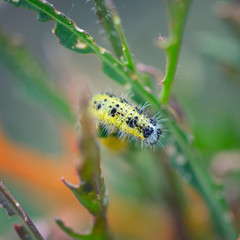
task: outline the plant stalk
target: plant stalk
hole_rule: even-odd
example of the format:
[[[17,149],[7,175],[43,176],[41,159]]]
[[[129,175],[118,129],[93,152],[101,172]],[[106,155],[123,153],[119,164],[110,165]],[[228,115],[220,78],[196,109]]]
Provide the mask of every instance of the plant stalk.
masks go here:
[[[159,45],[165,49],[166,55],[166,69],[164,78],[162,82],[163,86],[160,96],[160,100],[163,104],[167,104],[170,97],[172,88],[177,67],[182,38],[186,19],[191,0],[178,0],[180,1],[167,0],[167,4],[169,12],[170,19],[169,32],[169,39],[165,40],[166,39],[159,39]]]

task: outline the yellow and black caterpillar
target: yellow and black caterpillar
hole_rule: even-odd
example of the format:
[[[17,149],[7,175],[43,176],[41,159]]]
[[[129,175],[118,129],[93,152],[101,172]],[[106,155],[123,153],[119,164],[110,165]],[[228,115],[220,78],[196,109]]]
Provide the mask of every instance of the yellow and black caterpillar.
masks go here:
[[[93,96],[90,102],[90,110],[95,119],[104,127],[111,133],[119,130],[119,137],[124,139],[127,136],[131,137],[134,139],[140,139],[144,144],[144,142],[148,145],[152,146],[158,143],[161,135],[162,135],[162,131],[160,126],[156,119],[150,118],[143,113],[143,109],[134,106],[124,99],[108,93],[98,94]]]

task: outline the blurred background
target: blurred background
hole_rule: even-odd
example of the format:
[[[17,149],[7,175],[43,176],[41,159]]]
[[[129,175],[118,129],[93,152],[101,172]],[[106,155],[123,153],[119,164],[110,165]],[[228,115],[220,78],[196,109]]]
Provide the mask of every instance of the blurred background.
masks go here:
[[[16,198],[22,205],[43,234],[50,239],[70,239],[55,226],[54,217],[59,216],[69,225],[81,232],[91,227],[91,219],[86,210],[80,206],[74,196],[60,181],[61,176],[76,182],[77,178],[75,167],[78,158],[76,147],[78,102],[81,85],[87,83],[92,94],[107,91],[120,94],[124,91],[101,72],[100,61],[93,55],[80,55],[65,49],[51,32],[53,22],[42,23],[37,21],[35,12],[14,7],[1,0],[0,8],[0,178]],[[235,223],[240,219],[240,107],[240,1],[193,1],[187,20],[173,92],[183,111],[198,150],[214,179],[225,186],[225,193],[232,210]],[[154,151],[128,150],[128,146],[114,150],[102,145],[102,167],[110,197],[109,212],[109,225],[116,239],[167,239],[217,239],[211,224],[210,217],[205,205],[198,193],[179,178],[178,181],[182,188],[185,206],[180,214],[183,229],[187,229],[185,238],[177,237],[175,214],[167,202],[165,194],[169,187],[166,181],[164,164],[157,164]],[[168,20],[164,1],[122,0],[114,0],[115,4],[119,12],[128,42],[136,62],[157,67],[163,72],[165,68],[165,55],[163,50],[157,48],[156,41],[159,35],[167,36]],[[56,8],[74,20],[78,26],[91,34],[99,45],[112,50],[97,19],[91,1],[81,0],[50,0]],[[4,211],[0,209],[0,239],[17,239],[12,228],[13,219],[8,219]]]

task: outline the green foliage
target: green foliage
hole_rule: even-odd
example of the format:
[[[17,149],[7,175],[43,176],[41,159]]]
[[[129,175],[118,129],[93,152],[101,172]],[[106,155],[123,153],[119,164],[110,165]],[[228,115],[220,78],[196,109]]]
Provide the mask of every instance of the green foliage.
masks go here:
[[[102,63],[102,68],[104,73],[115,81],[131,90],[134,94],[133,99],[140,104],[147,102],[151,104],[154,111],[161,111],[163,117],[168,119],[165,126],[171,131],[171,135],[168,139],[173,150],[168,153],[171,160],[171,166],[183,179],[189,183],[199,191],[205,200],[211,213],[219,234],[224,239],[236,239],[236,234],[233,225],[230,219],[224,216],[229,216],[229,210],[224,199],[219,197],[219,188],[211,178],[196,151],[188,133],[182,130],[178,125],[177,119],[173,117],[169,110],[171,106],[167,106],[170,96],[176,69],[185,20],[190,3],[190,1],[167,1],[170,18],[170,34],[169,39],[160,39],[160,46],[165,49],[167,57],[166,73],[163,82],[163,89],[160,96],[160,100],[150,92],[146,90],[144,85],[141,82],[142,75],[137,72],[122,29],[119,16],[114,8],[109,17],[111,24],[103,17],[104,13],[109,12],[103,0],[100,2],[94,1],[96,5],[100,4],[102,10],[97,12],[109,37],[118,60],[108,51],[98,46],[90,35],[82,29],[78,28],[74,22],[63,14],[59,12],[49,3],[38,0],[5,0],[18,7],[23,7],[31,9],[37,12],[39,20],[44,22],[52,19],[56,24],[53,31],[61,44],[65,47],[73,51],[83,54],[94,54],[99,58]],[[99,233],[98,239],[109,239],[105,219],[107,203],[105,195],[105,188],[99,166],[99,155],[94,138],[85,130],[81,147],[79,152],[83,155],[84,161],[83,167],[79,170],[81,181],[78,187],[73,185],[64,180],[64,182],[72,191],[81,203],[96,218],[91,235],[82,236],[75,233],[69,228],[64,225],[62,221],[57,220],[58,225],[66,232],[70,235],[79,239],[89,239]],[[118,32],[118,35],[114,40],[110,32],[113,31]],[[87,124],[82,123],[82,129],[87,129]],[[119,48],[119,41],[122,45],[122,53]]]
[[[22,0],[18,1],[7,1],[14,5],[20,7],[25,7],[37,11],[39,20],[44,22],[50,20],[55,20],[56,24],[54,31],[53,31],[58,38],[60,43],[67,48],[74,51],[84,54],[91,53],[97,55],[102,62],[103,66],[103,71],[111,78],[112,78],[121,84],[125,84],[127,82],[131,80],[131,76],[132,72],[128,69],[120,62],[115,59],[109,52],[102,48],[97,45],[92,37],[88,33],[81,29],[77,27],[75,23],[64,15],[53,8],[53,6],[47,2],[44,2],[36,0]]]
[[[202,33],[197,35],[197,40],[199,47],[199,51],[204,54],[208,57],[211,58],[220,63],[233,65],[235,68],[239,68],[240,56],[240,48],[239,44],[237,40],[231,37],[227,36],[218,36],[212,33],[206,33],[202,32]],[[221,50],[224,49],[224,51]]]
[[[62,221],[58,219],[56,221],[59,226],[67,233],[75,238],[84,240],[87,239],[94,239],[105,240],[110,239],[107,228],[106,221],[106,212],[108,201],[105,190],[105,186],[103,178],[101,173],[99,148],[96,139],[92,121],[88,111],[88,99],[84,92],[81,101],[81,113],[82,117],[80,120],[81,126],[81,130],[82,134],[79,143],[79,151],[81,158],[82,156],[83,164],[78,169],[80,180],[79,185],[74,185],[63,179],[64,184],[71,190],[79,201],[90,213],[94,218],[94,224],[91,233],[86,235],[80,235],[73,232],[70,228],[66,227]]]
[[[120,59],[123,55],[122,43],[121,43],[119,34],[113,20],[112,15],[110,11],[107,7],[105,3],[105,0],[95,0],[91,1],[94,3],[96,13],[101,23],[104,27],[106,34],[108,37],[111,43],[114,50],[115,54],[118,59]]]

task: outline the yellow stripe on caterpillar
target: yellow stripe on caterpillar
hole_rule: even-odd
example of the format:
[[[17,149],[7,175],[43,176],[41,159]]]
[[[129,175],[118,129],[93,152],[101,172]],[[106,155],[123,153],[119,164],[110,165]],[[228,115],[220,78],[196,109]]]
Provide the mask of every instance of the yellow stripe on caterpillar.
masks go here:
[[[158,143],[161,135],[162,135],[162,131],[160,126],[154,118],[150,118],[143,113],[143,109],[134,106],[124,99],[108,93],[98,94],[93,96],[90,102],[90,110],[95,119],[110,133],[118,131],[120,132],[119,137],[124,138],[127,136],[137,139],[140,139],[148,145],[152,146]]]

